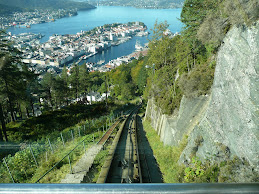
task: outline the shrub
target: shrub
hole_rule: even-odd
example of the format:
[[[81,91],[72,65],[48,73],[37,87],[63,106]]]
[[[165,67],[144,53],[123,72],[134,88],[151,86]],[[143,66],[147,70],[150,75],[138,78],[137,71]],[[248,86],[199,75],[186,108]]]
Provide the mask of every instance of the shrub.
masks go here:
[[[214,71],[215,71],[214,67],[210,67],[205,63],[203,64],[198,65],[188,74],[189,73],[184,73],[181,77],[179,83],[180,88],[183,92],[185,96],[189,98],[207,94],[210,92],[211,87],[213,83],[214,75]]]

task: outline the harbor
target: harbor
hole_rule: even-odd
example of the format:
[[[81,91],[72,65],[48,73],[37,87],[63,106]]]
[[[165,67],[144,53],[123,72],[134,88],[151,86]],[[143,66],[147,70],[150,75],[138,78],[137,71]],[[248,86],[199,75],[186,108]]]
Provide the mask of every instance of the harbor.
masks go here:
[[[99,27],[93,30],[89,31],[82,31],[75,34],[58,35],[56,34],[50,36],[48,41],[44,43],[40,43],[39,41],[35,41],[34,39],[40,39],[42,35],[28,34],[25,33],[21,35],[12,35],[10,32],[6,38],[15,42],[15,46],[22,51],[27,51],[22,53],[22,61],[25,63],[31,63],[48,66],[49,65],[59,67],[66,65],[72,62],[79,64],[84,60],[86,60],[90,58],[98,53],[101,53],[112,47],[118,46],[132,39],[136,34],[141,32],[144,33],[147,28],[143,23],[137,22],[131,22],[133,23],[119,24],[117,23]],[[25,36],[27,38],[25,41]]]

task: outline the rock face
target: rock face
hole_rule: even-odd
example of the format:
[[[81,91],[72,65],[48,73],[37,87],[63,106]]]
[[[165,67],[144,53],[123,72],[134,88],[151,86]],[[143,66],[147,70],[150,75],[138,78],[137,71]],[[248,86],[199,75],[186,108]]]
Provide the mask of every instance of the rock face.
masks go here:
[[[173,115],[167,115],[163,114],[160,108],[156,106],[153,99],[149,100],[147,106],[146,110],[145,119],[149,118],[153,127],[157,132],[161,138],[160,139],[165,145],[169,145],[176,146],[182,139],[184,135],[192,131],[197,124],[201,117],[204,113],[208,104],[210,97],[206,96],[201,96],[194,99],[188,99],[184,97],[181,102],[180,108],[178,113]]]
[[[244,158],[259,171],[259,113],[258,109],[259,101],[259,78],[258,74],[259,68],[259,22],[257,25],[250,28],[241,27],[232,29],[227,35],[224,40],[224,45],[222,45],[218,53],[216,68],[210,103],[205,114],[199,123],[190,135],[188,144],[182,155],[190,156],[192,151],[197,149],[196,155],[201,158],[205,158],[214,156],[215,160],[235,155],[240,158]]]
[[[228,33],[218,53],[214,81],[211,96],[205,99],[203,103],[193,103],[196,99],[187,99],[183,98],[178,116],[173,116],[171,120],[169,116],[161,116],[156,110],[151,111],[151,100],[147,108],[146,116],[151,118],[153,126],[161,136],[161,140],[170,145],[175,145],[181,138],[183,129],[185,133],[189,132],[188,143],[180,158],[180,162],[189,161],[194,153],[201,159],[209,158],[213,161],[221,161],[236,156],[249,162],[249,163],[255,171],[259,172],[259,78],[258,74],[259,70],[259,22],[250,28],[244,27],[233,27]],[[192,116],[196,117],[195,121],[196,127],[187,127]],[[166,125],[163,134],[160,125]],[[204,106],[195,108],[190,106],[197,106]]]

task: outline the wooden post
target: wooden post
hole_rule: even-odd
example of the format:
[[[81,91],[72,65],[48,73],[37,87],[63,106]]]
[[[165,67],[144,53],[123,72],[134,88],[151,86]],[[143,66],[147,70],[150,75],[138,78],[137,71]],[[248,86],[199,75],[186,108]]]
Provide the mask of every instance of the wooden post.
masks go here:
[[[50,141],[48,137],[48,139],[49,145],[52,152],[53,154],[53,149]]]
[[[85,153],[86,156],[86,150],[84,141],[83,140],[83,145]]]
[[[29,147],[35,162],[37,167],[38,167],[38,164],[35,157],[30,144],[29,143]]]
[[[6,166],[10,176],[13,182],[14,184],[15,182],[11,173],[8,166],[6,161],[4,157],[3,159]]]
[[[64,148],[65,146],[65,145],[62,133],[61,131],[61,137],[63,145]]]
[[[72,175],[73,174],[72,167],[69,155],[68,156],[69,163],[70,167],[70,171]]]
[[[73,131],[71,129],[71,135],[73,142],[74,140]]]

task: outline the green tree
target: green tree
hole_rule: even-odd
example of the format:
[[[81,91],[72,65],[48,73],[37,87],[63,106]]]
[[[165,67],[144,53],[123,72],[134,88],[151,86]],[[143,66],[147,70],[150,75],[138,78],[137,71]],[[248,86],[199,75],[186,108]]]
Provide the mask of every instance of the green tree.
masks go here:
[[[131,71],[131,75],[133,83],[137,86],[137,93],[140,95],[142,95],[144,91],[146,84],[148,75],[147,72],[144,61],[142,60],[140,60],[135,67],[132,67]]]
[[[105,78],[105,73],[100,72],[96,71],[97,72],[93,72],[89,73],[90,79],[89,86],[90,84],[89,88],[90,86],[90,90],[95,91],[97,91],[104,82]]]
[[[71,88],[72,92],[72,96],[73,96],[77,99],[79,95],[79,83],[80,85],[79,80],[79,68],[78,64],[73,64],[73,68],[71,70],[71,76],[69,77],[69,81]]]
[[[79,71],[79,87],[80,93],[81,91],[84,95],[85,97],[87,93],[90,89],[90,78],[89,71],[86,65],[87,64],[84,64],[80,66]]]
[[[61,75],[61,79],[63,84],[62,88],[64,100],[66,101],[66,105],[68,105],[69,101],[70,92],[69,85],[69,77],[67,71],[68,73],[68,71],[67,67],[63,67]]]
[[[16,63],[17,58],[9,55],[5,55],[0,58],[1,69],[0,74],[0,93],[4,101],[6,99],[7,104],[8,103],[12,121],[16,121],[16,116],[14,108],[15,108],[15,104],[16,100],[22,96],[24,96],[26,88],[26,83],[24,79],[25,78]]]
[[[40,83],[41,83],[43,94],[42,92],[42,97],[46,99],[48,104],[48,106],[50,106],[53,110],[53,95],[52,95],[54,88],[54,77],[51,73],[47,72],[43,77],[43,78]]]
[[[33,76],[33,72],[29,71],[27,66],[20,62],[20,52],[12,46],[12,45],[5,37],[5,32],[1,30],[0,35],[0,107],[0,120],[2,125],[2,129],[4,133],[6,141],[9,139],[7,139],[5,123],[7,119],[7,115],[10,114],[12,121],[16,121],[16,114],[17,110],[21,112],[21,102],[26,101],[26,90],[28,82]]]
[[[170,60],[170,54],[171,39],[165,33],[169,26],[166,21],[164,22],[158,23],[156,22],[152,31],[153,33],[151,38],[149,41],[148,61],[147,65],[148,64],[152,68],[154,64],[157,70],[163,66],[168,64]]]
[[[60,76],[58,75],[56,76],[55,77],[53,81],[54,82],[53,86],[53,90],[55,101],[56,107],[61,107],[62,104],[65,100],[64,96],[65,86],[64,82]]]
[[[1,101],[0,103],[0,120],[2,128],[0,128],[0,142],[3,141],[3,135],[2,133],[3,131],[6,141],[8,141],[7,134],[6,135],[6,130],[5,119],[2,106]]]
[[[190,41],[192,39],[196,37],[197,31],[199,27],[203,21],[206,15],[206,6],[205,4],[206,0],[186,0],[184,3],[184,5],[181,14],[181,22],[184,23],[184,34],[187,40]]]

